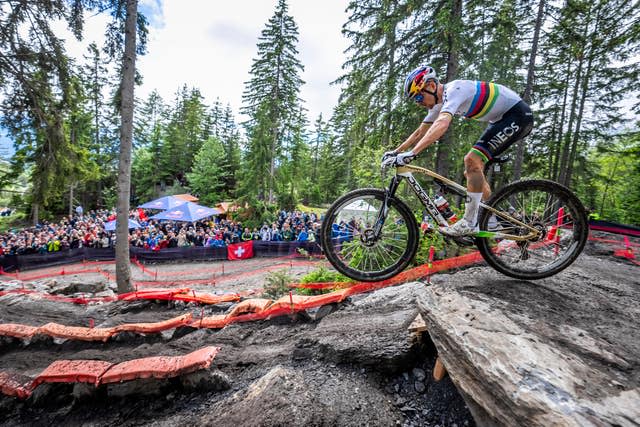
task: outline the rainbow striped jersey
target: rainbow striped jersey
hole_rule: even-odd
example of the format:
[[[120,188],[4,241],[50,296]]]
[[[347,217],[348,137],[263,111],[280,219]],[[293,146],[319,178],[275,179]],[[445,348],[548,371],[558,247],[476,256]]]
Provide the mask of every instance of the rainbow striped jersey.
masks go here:
[[[466,80],[455,80],[445,84],[442,102],[434,106],[429,112],[422,123],[433,123],[439,114],[443,112],[485,122],[493,123],[501,119],[504,114],[522,99],[512,90],[502,85],[490,82]]]

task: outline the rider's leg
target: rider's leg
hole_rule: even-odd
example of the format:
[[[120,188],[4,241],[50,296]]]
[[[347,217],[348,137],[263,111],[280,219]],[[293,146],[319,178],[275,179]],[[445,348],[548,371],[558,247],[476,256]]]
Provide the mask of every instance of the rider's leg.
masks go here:
[[[477,231],[477,220],[480,203],[485,193],[490,194],[489,186],[485,179],[483,171],[484,167],[484,159],[472,150],[464,157],[465,170],[465,174],[467,181],[467,193],[468,199],[465,205],[464,217],[450,227],[441,227],[440,230],[443,234],[450,236],[463,236],[473,234]]]
[[[481,200],[487,200],[490,195],[490,190],[489,185],[485,178],[483,171],[484,167],[484,160],[474,152],[470,151],[464,158],[465,170],[465,175],[467,179],[467,192],[469,199],[465,206],[465,211],[464,218],[470,226],[476,227],[479,206]]]

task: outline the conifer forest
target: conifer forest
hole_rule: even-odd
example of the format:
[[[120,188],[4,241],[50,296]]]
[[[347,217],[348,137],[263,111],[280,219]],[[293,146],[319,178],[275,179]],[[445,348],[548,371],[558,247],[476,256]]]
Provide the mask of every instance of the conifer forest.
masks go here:
[[[494,188],[523,177],[549,178],[572,188],[591,212],[611,221],[640,225],[640,4],[635,0],[370,0],[345,2],[347,19],[341,30],[348,43],[340,76],[334,83],[342,91],[331,116],[310,117],[300,93],[305,66],[299,54],[299,28],[286,0],[275,0],[273,14],[265,23],[256,42],[250,70],[245,84],[241,111],[233,111],[227,99],[207,103],[199,88],[177,79],[175,97],[164,100],[157,91],[144,99],[134,98],[132,124],[122,114],[128,92],[125,38],[127,0],[10,0],[0,3],[0,126],[14,145],[14,153],[1,168],[2,190],[24,188],[21,193],[3,193],[4,200],[31,218],[44,218],[67,213],[71,194],[88,209],[115,207],[122,184],[117,179],[128,170],[118,168],[122,158],[123,126],[131,125],[131,150],[123,158],[130,163],[130,198],[131,207],[162,194],[193,193],[206,205],[232,200],[263,207],[325,206],[350,189],[386,185],[380,170],[381,154],[398,146],[421,122],[427,111],[402,98],[405,75],[421,64],[432,65],[443,83],[457,79],[493,81],[511,88],[531,105],[535,118],[534,130],[523,143],[508,150],[511,160],[490,177]],[[439,143],[422,152],[415,162],[463,183],[463,158],[487,124],[457,118]],[[112,17],[104,46],[90,45],[82,61],[71,58],[50,23],[62,19],[76,38],[82,39],[86,14],[104,13]],[[143,13],[136,14],[135,55],[144,56],[150,29]],[[133,84],[141,83],[145,76],[136,71]]]

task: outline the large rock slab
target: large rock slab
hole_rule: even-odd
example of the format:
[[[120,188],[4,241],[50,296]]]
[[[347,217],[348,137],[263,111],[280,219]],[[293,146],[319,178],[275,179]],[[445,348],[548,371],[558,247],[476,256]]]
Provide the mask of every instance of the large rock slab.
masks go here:
[[[429,332],[449,373],[470,406],[479,425],[565,425],[569,426],[602,425],[637,426],[640,419],[640,284],[637,267],[619,264],[613,269],[602,270],[598,259],[583,254],[579,263],[554,277],[535,282],[513,280],[486,269],[471,269],[449,277],[436,277],[431,291],[418,297],[419,308],[427,324]]]

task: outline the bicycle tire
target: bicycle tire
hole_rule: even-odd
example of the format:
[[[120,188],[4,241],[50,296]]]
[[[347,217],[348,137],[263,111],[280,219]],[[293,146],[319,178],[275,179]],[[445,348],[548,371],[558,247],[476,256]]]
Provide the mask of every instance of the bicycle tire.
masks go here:
[[[557,274],[572,264],[584,249],[588,236],[588,219],[582,203],[569,189],[553,181],[538,179],[540,180],[521,180],[505,186],[494,195],[487,204],[498,211],[506,211],[505,206],[511,206],[520,218],[543,232],[537,242],[517,242],[504,240],[508,249],[501,250],[493,238],[476,238],[476,244],[482,256],[489,265],[501,273],[514,278],[528,280],[537,280]],[[480,230],[486,230],[492,213],[484,209],[479,219]],[[510,228],[505,233],[512,235],[517,226],[501,219],[499,227]],[[532,253],[541,264],[536,266],[533,262]],[[534,193],[538,193],[539,202],[534,201]],[[515,252],[510,258],[504,255],[509,252]],[[541,215],[538,206],[544,206]],[[526,230],[521,228],[521,234],[526,234]],[[514,201],[520,206],[516,207],[512,206]],[[522,203],[516,201],[521,198]]]
[[[409,264],[417,252],[419,239],[417,222],[412,212],[405,203],[396,198],[389,198],[389,212],[382,233],[382,237],[369,244],[365,243],[366,231],[372,228],[362,227],[366,221],[377,218],[378,209],[385,199],[385,191],[373,188],[364,188],[352,191],[337,199],[326,212],[321,231],[323,250],[328,260],[337,271],[350,278],[360,281],[381,281],[397,275]],[[366,213],[354,211],[359,218],[352,217],[361,227],[347,227],[343,221],[350,215],[349,206],[365,206]],[[366,258],[370,255],[374,260],[367,265]],[[380,262],[387,262],[388,265],[381,266]],[[346,227],[344,231],[340,231],[342,226]],[[352,258],[348,257],[355,252]]]

